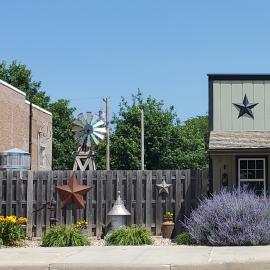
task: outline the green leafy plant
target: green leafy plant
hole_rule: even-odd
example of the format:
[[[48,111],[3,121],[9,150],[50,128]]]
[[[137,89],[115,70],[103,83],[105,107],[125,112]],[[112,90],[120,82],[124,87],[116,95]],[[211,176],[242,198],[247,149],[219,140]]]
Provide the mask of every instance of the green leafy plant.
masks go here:
[[[107,235],[105,239],[106,243],[106,245],[111,245],[119,246],[124,245],[122,246],[130,245],[134,246],[143,245],[151,245],[153,242],[151,238],[150,231],[149,231],[144,227],[141,226],[137,227],[123,227],[111,230],[113,231]]]
[[[18,245],[19,242],[25,238],[25,232],[22,225],[27,222],[27,219],[22,217],[18,218],[15,216],[11,216],[3,217],[5,216],[0,216],[0,245]]]
[[[89,245],[90,243],[89,239],[85,236],[80,233],[76,228],[67,226],[56,226],[51,228],[50,228],[48,232],[45,235],[42,240],[42,246],[47,247],[59,247],[78,246],[82,246]]]
[[[189,232],[184,232],[180,233],[179,235],[177,235],[176,239],[176,243],[179,245],[191,245],[193,241],[192,242],[192,238]]]

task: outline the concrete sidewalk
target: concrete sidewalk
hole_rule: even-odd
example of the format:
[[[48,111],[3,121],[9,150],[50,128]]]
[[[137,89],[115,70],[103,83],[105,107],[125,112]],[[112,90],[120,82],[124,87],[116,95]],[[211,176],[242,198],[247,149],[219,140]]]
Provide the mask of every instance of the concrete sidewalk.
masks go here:
[[[103,269],[120,270],[124,269],[145,270],[167,270],[171,269],[180,270],[191,270],[199,269],[204,270],[217,269],[258,270],[265,269],[270,269],[270,246],[252,247],[222,247],[180,246],[170,246],[162,247],[158,246],[124,247],[103,247],[92,246],[88,247],[52,248],[6,248],[0,249],[0,269],[13,269],[62,270],[72,269],[81,270]]]

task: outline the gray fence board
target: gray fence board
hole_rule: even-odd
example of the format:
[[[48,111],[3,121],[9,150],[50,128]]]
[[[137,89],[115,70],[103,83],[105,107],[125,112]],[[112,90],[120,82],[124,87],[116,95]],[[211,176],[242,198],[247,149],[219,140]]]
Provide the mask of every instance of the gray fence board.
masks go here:
[[[0,171],[0,212],[2,212],[2,206],[3,196],[2,198],[3,190],[3,180],[4,178],[3,173],[4,172]]]
[[[31,171],[28,172],[27,187],[27,216],[28,220],[27,224],[26,231],[28,237],[32,237],[33,221],[33,172]]]
[[[86,198],[86,220],[88,223],[88,232],[89,232],[91,236],[92,234],[93,216],[92,206],[93,196],[93,192],[88,192]],[[87,171],[87,185],[91,186],[93,189],[92,173],[89,171]]]
[[[151,230],[152,220],[152,171],[146,171],[146,195],[145,210],[146,224],[147,228]]]

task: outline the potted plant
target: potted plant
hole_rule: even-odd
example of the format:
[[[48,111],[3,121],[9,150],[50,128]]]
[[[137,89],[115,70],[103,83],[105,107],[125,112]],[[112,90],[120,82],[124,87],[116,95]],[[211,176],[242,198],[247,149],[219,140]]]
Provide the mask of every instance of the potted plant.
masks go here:
[[[162,230],[162,234],[163,238],[171,238],[172,233],[174,228],[175,223],[173,221],[173,213],[169,211],[166,211],[163,216]]]
[[[85,235],[86,237],[88,234],[88,225],[87,221],[83,220],[78,220],[75,225],[75,228],[81,232],[81,234]]]

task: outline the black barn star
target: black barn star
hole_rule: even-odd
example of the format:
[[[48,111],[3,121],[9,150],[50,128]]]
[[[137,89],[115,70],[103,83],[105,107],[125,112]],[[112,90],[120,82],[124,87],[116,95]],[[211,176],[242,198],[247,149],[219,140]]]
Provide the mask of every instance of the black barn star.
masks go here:
[[[245,95],[242,103],[233,103],[233,105],[234,105],[239,109],[239,113],[238,118],[239,118],[246,114],[250,116],[253,120],[254,118],[253,113],[251,109],[255,107],[255,106],[259,104],[257,103],[249,103],[248,99],[246,95],[245,93]]]

